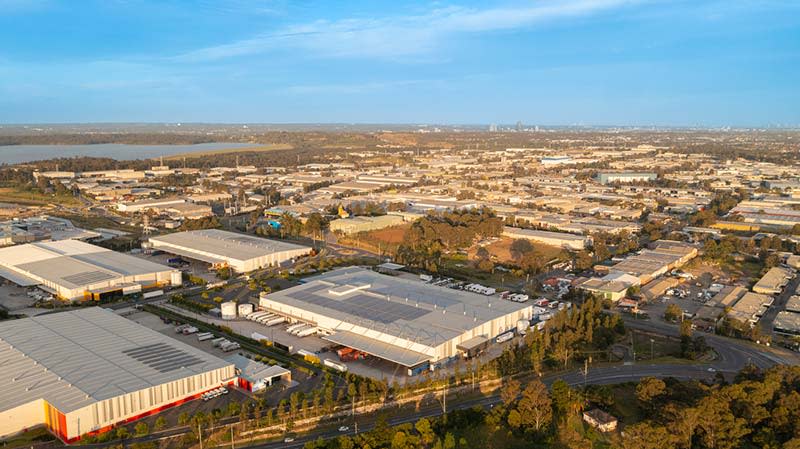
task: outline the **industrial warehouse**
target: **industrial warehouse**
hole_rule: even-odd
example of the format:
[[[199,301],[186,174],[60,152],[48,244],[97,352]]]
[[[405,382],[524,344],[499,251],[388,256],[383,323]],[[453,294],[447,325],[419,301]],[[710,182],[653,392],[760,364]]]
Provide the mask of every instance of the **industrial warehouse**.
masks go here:
[[[25,287],[36,286],[63,299],[73,300],[80,299],[92,299],[99,300],[119,295],[140,292],[145,288],[181,284],[181,273],[169,267],[131,256],[116,252],[77,240],[63,240],[59,241],[31,243],[0,249],[0,276],[18,285]]]
[[[528,229],[517,228],[505,226],[503,232],[503,236],[515,239],[526,239],[548,245],[561,247],[566,249],[577,250],[582,250],[591,245],[592,241],[591,237],[560,232],[547,231]]]
[[[194,398],[221,385],[236,382],[235,365],[123,318],[106,309],[94,307],[5,322],[0,331],[0,439],[43,424],[65,442],[73,442],[83,435],[105,431],[115,424],[129,422]]]
[[[283,263],[308,254],[312,251],[310,247],[231,232],[213,229],[181,232],[149,238],[149,245],[153,249],[209,263],[214,267],[229,267],[237,272],[247,272],[266,267],[279,265]]]
[[[468,353],[478,346],[485,345],[495,337],[515,329],[520,320],[529,320],[532,315],[532,306],[480,295],[464,291],[442,288],[412,280],[384,275],[359,267],[348,267],[311,278],[302,285],[268,294],[261,293],[260,308],[294,320],[317,326],[327,341],[389,361],[407,368],[410,375],[426,370],[459,355]]]

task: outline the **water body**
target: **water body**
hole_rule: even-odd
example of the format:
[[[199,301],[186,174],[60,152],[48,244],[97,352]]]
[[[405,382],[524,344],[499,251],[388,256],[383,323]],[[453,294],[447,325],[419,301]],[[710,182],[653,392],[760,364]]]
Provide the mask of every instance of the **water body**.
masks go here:
[[[184,153],[199,152],[238,148],[245,148],[257,146],[252,144],[240,143],[205,143],[190,145],[139,145],[117,144],[67,145],[20,145],[0,146],[0,163],[13,164],[64,157],[86,156],[91,157],[108,157],[118,160],[126,160],[147,159]]]

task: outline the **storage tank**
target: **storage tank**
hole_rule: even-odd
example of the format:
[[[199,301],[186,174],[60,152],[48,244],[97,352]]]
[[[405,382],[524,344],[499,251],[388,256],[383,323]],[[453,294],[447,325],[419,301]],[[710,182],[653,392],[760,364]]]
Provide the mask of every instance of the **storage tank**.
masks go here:
[[[172,271],[170,277],[170,284],[173,286],[178,286],[182,285],[182,273],[179,271]]]
[[[231,320],[236,319],[237,315],[237,303],[233,301],[229,301],[221,304],[220,308],[221,310],[221,318],[225,320]]]
[[[254,311],[254,305],[251,303],[243,303],[238,305],[238,315],[243,317],[246,316]]]

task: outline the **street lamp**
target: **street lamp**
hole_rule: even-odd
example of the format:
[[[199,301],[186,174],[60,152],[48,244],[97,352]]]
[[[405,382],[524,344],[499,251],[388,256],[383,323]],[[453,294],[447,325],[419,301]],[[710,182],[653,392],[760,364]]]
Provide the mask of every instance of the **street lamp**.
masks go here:
[[[655,359],[654,358],[654,339],[652,338],[650,338],[651,348],[651,360]]]

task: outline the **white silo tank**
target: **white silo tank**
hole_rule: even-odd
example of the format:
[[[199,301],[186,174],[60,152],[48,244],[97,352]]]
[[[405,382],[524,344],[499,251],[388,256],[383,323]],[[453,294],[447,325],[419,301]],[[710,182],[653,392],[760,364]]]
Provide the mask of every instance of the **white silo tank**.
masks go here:
[[[225,320],[231,320],[236,319],[237,315],[237,303],[233,301],[229,301],[221,304],[220,308],[221,312],[221,318]]]
[[[254,305],[251,303],[243,303],[238,305],[238,314],[240,317],[244,317],[254,311]]]

